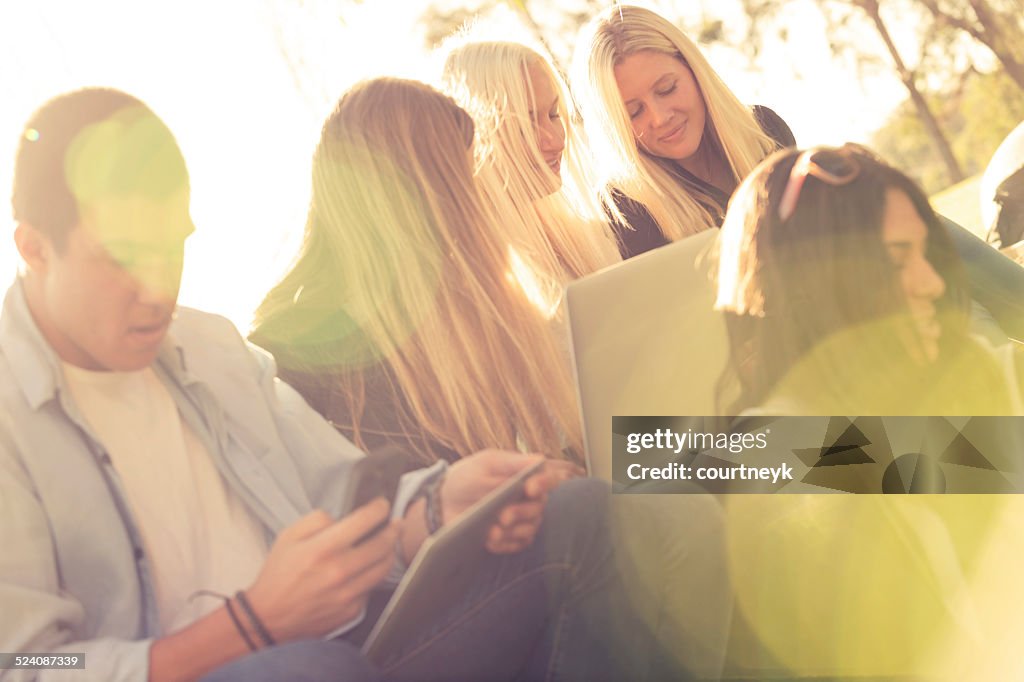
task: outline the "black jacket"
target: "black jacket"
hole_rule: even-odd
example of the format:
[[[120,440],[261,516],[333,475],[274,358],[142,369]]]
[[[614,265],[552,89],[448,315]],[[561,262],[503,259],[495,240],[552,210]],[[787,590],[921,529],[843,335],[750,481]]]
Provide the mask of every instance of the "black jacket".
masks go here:
[[[276,360],[279,378],[295,388],[311,407],[317,411],[345,436],[369,453],[388,448],[398,448],[406,453],[411,468],[442,459],[452,462],[469,453],[458,453],[429,436],[416,419],[408,402],[385,362],[353,349],[365,349],[367,345],[355,323],[341,311],[328,312],[308,310],[298,305],[265,323],[250,336],[249,340],[270,352]],[[357,414],[349,393],[362,396],[362,410]]]
[[[621,256],[626,259],[670,243],[644,205],[631,199],[620,193],[612,192],[616,205],[629,227],[612,220],[612,229],[616,235]],[[720,226],[730,197],[727,193],[698,178],[675,162],[665,160],[661,164],[679,183],[681,191],[691,192],[716,218],[716,224]],[[776,142],[779,149],[796,145],[795,139],[788,125],[772,109],[756,105],[753,109],[754,116],[764,132]]]

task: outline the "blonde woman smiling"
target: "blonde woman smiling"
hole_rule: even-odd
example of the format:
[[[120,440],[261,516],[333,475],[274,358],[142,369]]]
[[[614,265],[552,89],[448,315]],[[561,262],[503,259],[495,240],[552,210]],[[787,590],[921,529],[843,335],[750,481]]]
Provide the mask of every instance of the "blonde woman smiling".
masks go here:
[[[574,55],[572,85],[582,109],[587,135],[597,160],[597,189],[614,221],[624,259],[720,224],[730,195],[742,178],[772,151],[796,143],[786,123],[767,107],[747,108],[722,81],[693,42],[680,29],[654,12],[634,6],[616,6],[595,17],[581,32]]]

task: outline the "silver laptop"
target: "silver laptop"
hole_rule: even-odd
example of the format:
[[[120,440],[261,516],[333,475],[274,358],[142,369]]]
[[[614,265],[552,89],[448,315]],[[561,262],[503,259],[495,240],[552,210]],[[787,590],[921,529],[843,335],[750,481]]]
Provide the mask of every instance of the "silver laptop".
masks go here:
[[[566,292],[566,306],[589,471],[592,476],[612,480],[612,415],[637,416],[716,415],[716,388],[728,357],[728,344],[723,315],[713,310],[716,289],[712,279],[713,258],[710,252],[720,230],[710,229],[631,259],[570,283]]]

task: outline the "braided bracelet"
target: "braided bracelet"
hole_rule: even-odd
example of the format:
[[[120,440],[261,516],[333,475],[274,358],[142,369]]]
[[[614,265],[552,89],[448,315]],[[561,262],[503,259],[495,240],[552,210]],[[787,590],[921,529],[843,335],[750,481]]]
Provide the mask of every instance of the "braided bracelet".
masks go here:
[[[225,598],[225,607],[234,625],[251,651],[256,651],[258,648],[248,633],[244,628],[239,617],[235,611],[231,598]]]
[[[217,598],[222,600],[228,614],[236,629],[251,651],[256,651],[258,648],[244,627],[234,608],[231,597],[215,592],[207,590],[200,590],[190,595],[189,602],[193,601],[196,597],[207,596]]]
[[[235,595],[236,599],[249,619],[261,641],[267,647],[273,647],[276,643],[269,631],[256,614],[247,596],[243,590],[239,590]]]

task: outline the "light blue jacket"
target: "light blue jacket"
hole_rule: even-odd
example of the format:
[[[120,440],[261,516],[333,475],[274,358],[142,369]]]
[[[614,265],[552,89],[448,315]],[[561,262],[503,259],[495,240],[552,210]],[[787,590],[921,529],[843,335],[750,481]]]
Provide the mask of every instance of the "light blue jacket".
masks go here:
[[[27,308],[19,281],[7,292],[0,321],[0,652],[86,652],[85,671],[0,670],[0,680],[94,680],[98,682],[141,682],[147,679],[149,647],[159,633],[152,577],[142,543],[111,461],[89,429],[66,387],[60,361],[41,334]],[[347,506],[345,483],[350,466],[364,454],[313,411],[293,389],[276,379],[272,357],[246,343],[227,319],[181,307],[154,365],[185,419],[203,441],[226,481],[266,529],[268,540],[313,508],[320,508],[337,517]],[[405,475],[392,514],[400,515],[422,483],[444,464]]]

